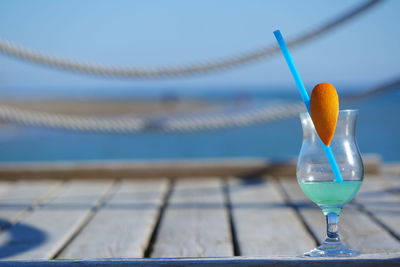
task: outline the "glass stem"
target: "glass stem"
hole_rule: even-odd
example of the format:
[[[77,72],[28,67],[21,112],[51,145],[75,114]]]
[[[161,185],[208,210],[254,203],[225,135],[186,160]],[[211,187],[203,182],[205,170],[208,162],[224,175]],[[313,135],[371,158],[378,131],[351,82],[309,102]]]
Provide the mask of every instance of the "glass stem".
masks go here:
[[[338,230],[339,214],[338,214],[334,212],[331,212],[326,215],[327,229],[327,236],[325,242],[340,242],[339,233],[338,235]]]

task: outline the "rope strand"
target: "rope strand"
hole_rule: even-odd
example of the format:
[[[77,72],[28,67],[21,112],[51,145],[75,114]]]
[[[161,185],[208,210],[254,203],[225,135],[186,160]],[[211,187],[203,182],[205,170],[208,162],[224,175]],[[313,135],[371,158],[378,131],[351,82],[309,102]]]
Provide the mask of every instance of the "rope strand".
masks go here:
[[[266,123],[293,117],[297,116],[300,111],[305,111],[303,103],[299,102],[276,103],[248,110],[234,110],[228,113],[200,113],[187,117],[182,117],[178,115],[169,117],[160,115],[151,117],[128,117],[125,115],[114,117],[104,117],[76,116],[27,110],[5,105],[0,105],[0,120],[7,122],[30,126],[38,126],[48,128],[54,128],[67,130],[96,132],[109,133],[129,133],[149,131],[176,132],[186,132],[208,130],[214,130],[235,127],[241,127],[259,123]],[[390,82],[386,82],[366,92],[359,93],[343,99],[343,101],[358,101],[387,91],[391,89],[400,87],[400,76]]]
[[[119,78],[138,78],[142,79],[186,76],[222,70],[248,64],[275,54],[279,53],[279,48],[276,46],[268,46],[252,51],[240,54],[230,57],[202,63],[178,66],[145,68],[129,66],[125,67],[105,64],[87,62],[69,59],[65,59],[60,57],[38,52],[15,44],[9,41],[0,39],[0,52],[24,60],[62,70],[70,71],[99,76]],[[330,31],[370,9],[383,0],[371,0],[365,2],[359,6],[344,13],[322,25],[298,37],[287,42],[290,47],[297,46],[314,39]]]

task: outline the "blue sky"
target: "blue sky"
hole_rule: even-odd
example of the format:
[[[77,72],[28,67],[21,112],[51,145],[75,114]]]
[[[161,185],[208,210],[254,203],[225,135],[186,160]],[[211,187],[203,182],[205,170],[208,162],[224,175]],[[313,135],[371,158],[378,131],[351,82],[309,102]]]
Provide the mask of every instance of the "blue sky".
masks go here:
[[[191,63],[230,55],[275,43],[272,32],[279,27],[286,37],[298,34],[364,1],[276,0],[272,1],[258,0],[211,0],[193,1],[181,0],[159,1],[152,0],[134,1],[122,1],[77,0],[63,1],[42,0],[38,1],[4,0],[0,2],[0,37],[31,48],[61,56],[89,61],[126,65],[150,66]],[[399,74],[400,48],[400,1],[388,0],[330,34],[292,51],[306,85],[310,87],[320,82],[331,82],[339,88],[366,88]],[[168,87],[189,88],[220,87],[228,88],[237,87],[264,87],[273,90],[294,85],[281,55],[245,67],[217,73],[186,78],[163,79],[146,81],[110,79],[80,75],[25,63],[0,54],[0,89],[11,88],[15,90],[22,88],[52,88],[56,91],[68,88],[127,88],[131,90],[138,88]]]

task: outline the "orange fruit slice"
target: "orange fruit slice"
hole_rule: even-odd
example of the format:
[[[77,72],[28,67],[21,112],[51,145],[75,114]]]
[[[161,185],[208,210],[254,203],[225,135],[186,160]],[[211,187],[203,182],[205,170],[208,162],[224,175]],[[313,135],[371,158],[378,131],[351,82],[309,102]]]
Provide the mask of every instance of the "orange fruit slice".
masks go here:
[[[335,131],[337,123],[339,111],[339,100],[338,95],[336,89],[332,84],[328,83],[320,83],[314,87],[311,95],[310,102],[310,107],[311,117],[314,124],[316,130],[323,143],[327,146],[329,146],[333,138]]]

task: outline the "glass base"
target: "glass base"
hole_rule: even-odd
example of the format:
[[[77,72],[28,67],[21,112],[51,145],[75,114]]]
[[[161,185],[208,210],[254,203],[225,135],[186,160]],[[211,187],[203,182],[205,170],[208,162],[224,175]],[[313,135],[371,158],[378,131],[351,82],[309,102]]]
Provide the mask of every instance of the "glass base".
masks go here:
[[[339,241],[340,242],[324,242],[323,244],[316,248],[308,252],[304,253],[304,256],[315,257],[352,257],[356,256],[360,254],[360,252],[356,250],[353,250],[345,246]]]

